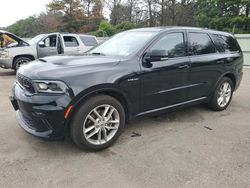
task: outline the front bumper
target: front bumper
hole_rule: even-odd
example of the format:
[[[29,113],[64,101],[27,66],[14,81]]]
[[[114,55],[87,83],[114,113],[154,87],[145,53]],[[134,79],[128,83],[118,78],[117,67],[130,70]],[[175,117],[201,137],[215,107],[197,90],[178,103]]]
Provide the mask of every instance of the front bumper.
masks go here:
[[[10,58],[1,58],[0,56],[0,67],[7,69],[12,68],[12,59]]]
[[[69,104],[71,100],[67,95],[40,95],[36,94],[32,95],[28,95],[18,84],[15,84],[13,91],[13,96],[10,97],[10,100],[13,106],[16,111],[16,118],[19,125],[26,131],[34,136],[42,138],[51,140],[55,140],[60,139],[64,137],[67,129],[66,128],[64,116],[65,110]]]

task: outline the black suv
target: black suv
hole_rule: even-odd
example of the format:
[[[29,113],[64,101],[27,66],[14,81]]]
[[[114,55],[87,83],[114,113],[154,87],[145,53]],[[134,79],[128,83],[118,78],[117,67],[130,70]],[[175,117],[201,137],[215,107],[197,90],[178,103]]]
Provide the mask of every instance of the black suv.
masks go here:
[[[13,90],[13,95],[10,99],[16,111],[17,120],[21,127],[31,134],[42,138],[53,139],[63,138],[68,132],[78,147],[96,150],[103,149],[111,145],[121,133],[126,122],[133,118],[149,114],[153,114],[199,103],[207,103],[213,110],[220,111],[227,108],[232,98],[234,92],[238,87],[242,79],[243,59],[242,52],[236,40],[231,34],[207,29],[179,27],[167,27],[163,28],[146,28],[132,30],[120,33],[93,49],[83,56],[66,56],[48,57],[34,61],[20,68],[17,74],[17,81]]]

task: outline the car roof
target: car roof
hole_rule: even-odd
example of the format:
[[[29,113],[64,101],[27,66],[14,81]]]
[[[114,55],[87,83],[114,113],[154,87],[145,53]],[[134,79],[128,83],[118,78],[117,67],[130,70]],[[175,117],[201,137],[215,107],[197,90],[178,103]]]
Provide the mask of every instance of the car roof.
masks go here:
[[[149,32],[160,32],[158,33],[172,30],[180,29],[179,30],[183,29],[181,30],[190,30],[194,31],[194,30],[203,32],[207,32],[216,34],[227,35],[232,35],[232,34],[225,32],[215,30],[206,28],[192,27],[176,26],[168,26],[164,27],[153,27],[139,28],[130,30],[128,31],[134,32],[132,31]]]
[[[93,37],[97,37],[93,35],[82,34],[80,33],[81,34],[76,33],[62,32],[55,32],[53,33],[44,33],[44,35],[55,35],[59,34],[67,36],[68,35],[76,35],[80,36]]]

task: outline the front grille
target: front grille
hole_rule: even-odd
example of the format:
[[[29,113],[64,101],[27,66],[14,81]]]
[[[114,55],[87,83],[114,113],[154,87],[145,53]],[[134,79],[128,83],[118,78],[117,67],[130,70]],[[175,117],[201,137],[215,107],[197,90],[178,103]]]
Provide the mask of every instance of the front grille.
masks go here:
[[[35,130],[37,128],[33,126],[36,124],[35,123],[32,119],[27,117],[27,116],[22,115],[23,120],[28,127]]]
[[[35,131],[39,132],[43,132],[47,131],[52,130],[52,127],[48,120],[44,118],[36,117],[30,114],[27,114],[27,112],[25,113],[21,113],[23,112],[19,111],[19,114],[22,119],[22,120],[25,125],[26,126]]]
[[[18,74],[17,76],[17,80],[20,85],[30,93],[35,93],[35,90],[31,80],[28,78],[22,75]]]

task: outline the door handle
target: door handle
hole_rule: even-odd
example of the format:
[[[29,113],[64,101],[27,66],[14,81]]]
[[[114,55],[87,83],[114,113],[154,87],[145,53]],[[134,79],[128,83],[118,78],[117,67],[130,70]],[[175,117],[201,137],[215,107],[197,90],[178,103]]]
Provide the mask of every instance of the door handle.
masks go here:
[[[182,65],[178,66],[178,69],[185,69],[189,68],[189,65],[185,64],[187,65]]]

